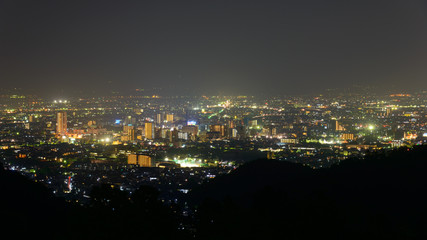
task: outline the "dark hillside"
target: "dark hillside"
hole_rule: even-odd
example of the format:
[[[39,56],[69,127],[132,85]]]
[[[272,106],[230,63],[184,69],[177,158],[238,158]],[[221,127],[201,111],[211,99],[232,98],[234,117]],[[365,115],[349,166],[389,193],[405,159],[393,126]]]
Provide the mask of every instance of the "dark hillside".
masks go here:
[[[417,146],[412,149],[404,148],[384,153],[372,153],[363,160],[349,160],[329,169],[313,170],[295,164],[270,160],[255,161],[240,168],[231,174],[214,180],[193,192],[194,198],[199,201],[199,236],[204,239],[225,238],[271,237],[275,235],[280,235],[289,239],[305,239],[321,237],[332,239],[357,239],[371,237],[382,239],[415,239],[425,235],[427,224],[426,192],[427,188],[427,146]]]
[[[2,224],[1,226],[4,231],[12,236],[20,238],[29,237],[33,238],[36,237],[51,238],[58,237],[59,229],[67,229],[61,223],[67,210],[65,203],[60,199],[56,198],[45,186],[31,181],[18,173],[4,170],[2,165],[0,165],[0,200]]]

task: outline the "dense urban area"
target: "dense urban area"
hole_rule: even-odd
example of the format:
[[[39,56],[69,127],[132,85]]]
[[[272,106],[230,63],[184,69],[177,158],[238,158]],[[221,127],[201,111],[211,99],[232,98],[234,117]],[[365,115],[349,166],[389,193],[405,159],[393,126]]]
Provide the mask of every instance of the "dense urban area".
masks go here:
[[[132,193],[141,186],[148,185],[158,189],[161,201],[167,204],[176,204],[182,207],[183,216],[191,215],[191,209],[187,207],[186,195],[195,187],[220,175],[228,174],[247,161],[264,158],[300,163],[313,169],[326,168],[350,158],[361,158],[368,152],[425,144],[427,139],[427,92],[377,94],[342,92],[331,92],[307,97],[279,96],[256,97],[250,96],[169,96],[153,95],[142,89],[136,89],[132,94],[126,95],[115,94],[103,97],[42,98],[34,95],[20,94],[18,89],[3,91],[0,97],[0,156],[5,168],[21,173],[34,181],[44,184],[56,195],[83,206],[90,201],[90,191],[94,186],[103,184]]]

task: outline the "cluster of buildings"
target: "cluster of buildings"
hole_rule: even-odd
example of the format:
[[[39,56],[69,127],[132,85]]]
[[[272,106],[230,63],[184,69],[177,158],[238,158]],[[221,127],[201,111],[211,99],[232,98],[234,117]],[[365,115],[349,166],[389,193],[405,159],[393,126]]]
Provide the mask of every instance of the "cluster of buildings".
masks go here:
[[[322,95],[302,97],[286,96],[279,97],[223,96],[146,96],[137,91],[134,95],[84,98],[56,99],[45,99],[34,96],[4,94],[0,96],[0,140],[1,156],[7,164],[36,178],[45,164],[54,163],[50,167],[61,173],[55,179],[48,177],[41,181],[60,184],[64,190],[70,191],[70,182],[75,180],[74,191],[101,182],[115,182],[108,175],[102,175],[103,171],[115,172],[119,168],[126,172],[150,172],[143,182],[136,174],[131,179],[139,184],[164,182],[163,171],[184,171],[191,176],[200,176],[196,182],[227,172],[248,160],[266,158],[297,162],[315,168],[327,167],[351,157],[362,157],[366,151],[395,148],[404,145],[426,144],[427,140],[427,91],[421,91],[408,94],[388,94],[384,95],[331,92]],[[90,170],[92,178],[82,177]],[[27,161],[33,161],[31,166],[24,166]],[[207,174],[199,169],[210,169]],[[125,183],[134,187],[138,184]],[[169,173],[168,180],[173,179]]]

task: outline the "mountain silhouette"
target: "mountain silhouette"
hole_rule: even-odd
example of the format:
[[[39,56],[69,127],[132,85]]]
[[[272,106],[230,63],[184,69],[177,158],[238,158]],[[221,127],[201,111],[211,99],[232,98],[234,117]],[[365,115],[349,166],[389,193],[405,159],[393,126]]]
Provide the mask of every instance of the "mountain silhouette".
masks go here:
[[[412,149],[403,148],[387,152],[369,153],[363,160],[355,159],[347,160],[328,169],[313,170],[297,164],[275,160],[259,160],[246,164],[228,175],[220,177],[194,190],[191,197],[196,205],[198,237],[202,239],[245,239],[257,237],[267,239],[279,236],[285,239],[308,239],[324,237],[331,239],[358,239],[365,238],[390,239],[418,239],[426,236],[427,216],[426,198],[427,184],[427,146],[417,146]]]

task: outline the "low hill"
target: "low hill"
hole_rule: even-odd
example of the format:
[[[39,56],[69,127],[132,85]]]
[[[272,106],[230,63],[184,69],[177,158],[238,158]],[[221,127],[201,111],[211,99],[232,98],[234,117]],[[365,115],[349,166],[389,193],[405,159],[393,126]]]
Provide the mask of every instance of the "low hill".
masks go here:
[[[0,229],[5,237],[21,239],[116,239],[124,238],[135,239],[188,239],[186,232],[178,231],[178,220],[176,214],[177,210],[163,204],[158,198],[158,190],[151,187],[142,186],[132,194],[113,188],[109,185],[96,186],[92,189],[90,206],[84,207],[67,203],[63,199],[55,197],[46,186],[32,181],[16,172],[4,170],[0,164],[0,206],[2,207],[0,217],[2,221]]]
[[[277,235],[289,239],[308,239],[322,237],[330,239],[357,239],[371,237],[382,239],[415,239],[426,235],[427,217],[426,197],[427,185],[427,146],[417,146],[412,149],[402,148],[394,151],[368,154],[363,160],[349,160],[329,169],[314,170],[296,164],[272,160],[260,160],[248,163],[227,176],[220,177],[197,189],[192,194],[198,206],[198,221],[199,237],[203,239],[242,239],[253,237],[269,238]]]
[[[16,172],[8,171],[3,170],[3,166],[0,163],[0,200],[2,224],[2,229],[12,237],[20,239],[23,238],[35,238],[33,237],[54,238],[59,237],[60,233],[58,230],[64,227],[61,223],[62,218],[67,209],[65,202],[60,199],[55,197],[45,186],[31,181],[25,177]]]

